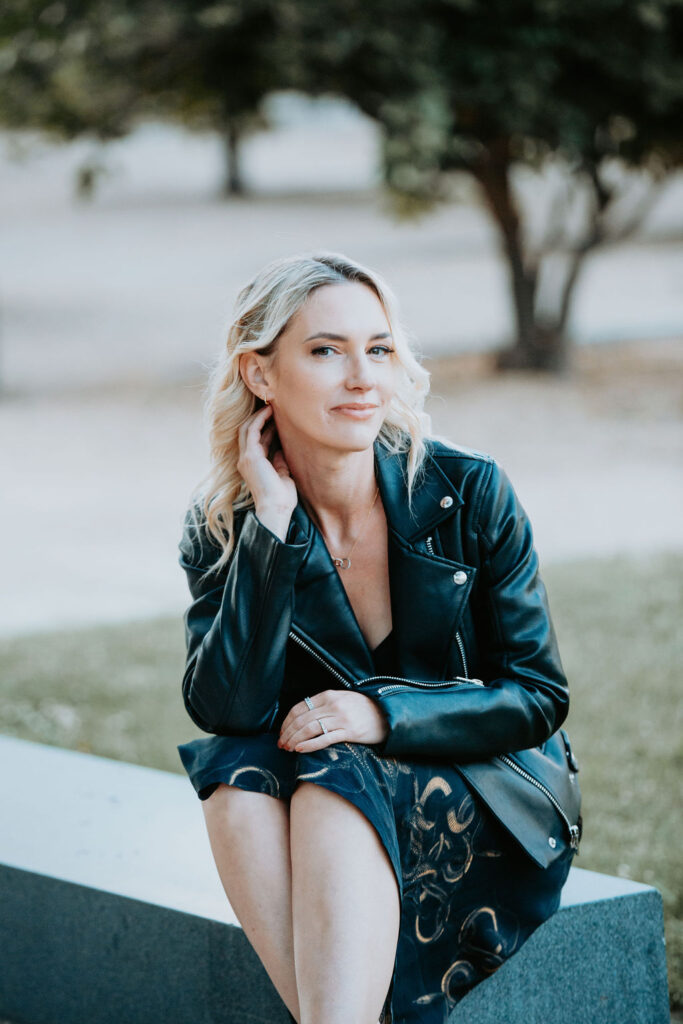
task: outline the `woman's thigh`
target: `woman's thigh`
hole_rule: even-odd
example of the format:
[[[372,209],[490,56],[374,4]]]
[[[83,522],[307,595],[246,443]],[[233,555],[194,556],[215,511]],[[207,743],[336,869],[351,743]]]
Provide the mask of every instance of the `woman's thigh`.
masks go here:
[[[236,857],[243,851],[248,851],[260,860],[262,856],[267,858],[274,841],[276,850],[283,848],[289,849],[289,799],[275,797],[267,793],[243,788],[237,785],[220,782],[210,796],[200,802],[214,855],[224,851]]]

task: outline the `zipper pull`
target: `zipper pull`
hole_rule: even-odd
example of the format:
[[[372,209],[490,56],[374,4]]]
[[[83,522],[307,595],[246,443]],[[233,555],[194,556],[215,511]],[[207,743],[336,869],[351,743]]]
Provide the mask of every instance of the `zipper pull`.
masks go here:
[[[458,676],[454,676],[451,680],[463,683],[469,683],[474,684],[480,686],[485,686],[484,682],[480,679],[475,677]]]

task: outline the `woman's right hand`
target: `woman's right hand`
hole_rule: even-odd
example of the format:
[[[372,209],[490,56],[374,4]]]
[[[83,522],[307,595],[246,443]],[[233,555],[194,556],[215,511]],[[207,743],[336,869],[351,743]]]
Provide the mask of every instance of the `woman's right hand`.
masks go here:
[[[274,419],[267,423],[268,419],[274,415],[271,405],[265,405],[246,420],[239,429],[239,455],[236,467],[249,488],[254,502],[256,515],[267,527],[278,526],[272,531],[281,535],[285,532],[298,501],[298,495],[295,483],[291,476],[282,449],[276,451],[271,461],[267,456],[275,431]]]

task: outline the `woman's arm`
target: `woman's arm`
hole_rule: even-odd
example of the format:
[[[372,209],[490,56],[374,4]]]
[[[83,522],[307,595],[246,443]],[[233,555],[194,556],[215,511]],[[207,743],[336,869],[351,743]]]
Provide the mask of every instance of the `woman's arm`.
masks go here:
[[[284,670],[285,652],[292,611],[294,579],[307,551],[308,543],[297,527],[293,525],[291,541],[285,542],[260,521],[253,510],[235,514],[236,543],[227,566],[221,573],[202,578],[203,573],[219,556],[220,550],[208,540],[202,527],[195,526],[191,509],[186,516],[184,532],[180,544],[180,564],[185,571],[193,600],[184,617],[187,653],[182,689],[186,711],[203,731],[219,734],[266,731],[275,717]]]
[[[389,734],[377,751],[390,756],[436,756],[455,761],[469,761],[540,745],[561,726],[568,713],[569,693],[560,658],[545,587],[538,572],[538,559],[528,518],[504,470],[493,459],[481,486],[480,507],[476,523],[480,556],[479,583],[482,593],[475,620],[479,648],[482,652],[482,676],[485,686],[464,683],[454,693],[403,690],[377,697],[389,723]]]

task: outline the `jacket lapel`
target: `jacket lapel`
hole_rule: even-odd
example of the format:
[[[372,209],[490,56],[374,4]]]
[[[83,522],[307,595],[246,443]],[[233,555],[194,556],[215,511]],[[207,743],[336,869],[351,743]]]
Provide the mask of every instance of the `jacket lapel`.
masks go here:
[[[376,475],[388,524],[388,550],[392,616],[398,666],[402,676],[426,679],[443,679],[451,643],[473,581],[476,569],[430,553],[423,539],[442,521],[453,514],[463,503],[461,495],[428,453],[414,489],[411,509],[407,506],[406,453],[392,453],[378,438],[374,445]],[[292,629],[349,680],[358,680],[375,674],[372,655],[354,614],[347,595],[321,535],[299,501],[293,513],[293,527],[301,530],[309,542],[308,554],[296,577]],[[466,574],[466,583],[458,583],[453,576],[458,572]]]

